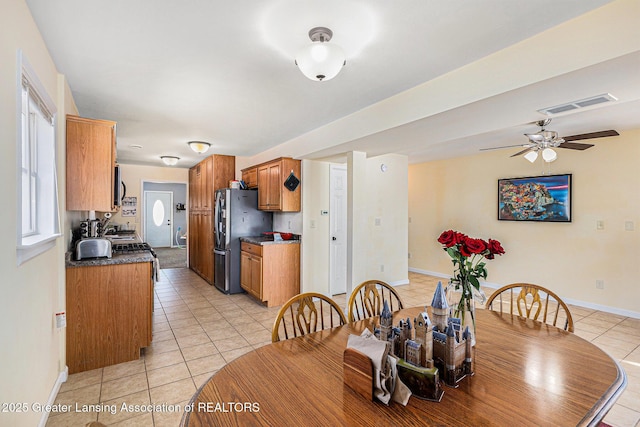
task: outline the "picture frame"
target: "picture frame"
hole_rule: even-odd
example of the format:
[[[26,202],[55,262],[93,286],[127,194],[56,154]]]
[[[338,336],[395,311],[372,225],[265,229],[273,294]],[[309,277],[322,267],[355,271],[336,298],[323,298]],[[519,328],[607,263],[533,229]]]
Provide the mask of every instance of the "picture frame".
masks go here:
[[[498,180],[498,220],[509,221],[561,222],[572,222],[572,174],[562,174],[560,175],[548,175],[518,178],[506,178]]]

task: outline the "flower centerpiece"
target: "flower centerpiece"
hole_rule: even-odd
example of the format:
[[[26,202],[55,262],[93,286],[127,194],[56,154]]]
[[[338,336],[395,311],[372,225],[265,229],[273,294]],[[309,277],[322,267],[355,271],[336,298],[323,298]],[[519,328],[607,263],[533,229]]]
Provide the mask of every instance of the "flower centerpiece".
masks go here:
[[[475,343],[475,297],[479,298],[483,304],[486,299],[480,287],[480,279],[487,279],[486,260],[494,259],[496,255],[501,255],[505,252],[500,242],[492,239],[486,240],[471,237],[459,232],[451,230],[446,230],[438,237],[438,242],[442,244],[444,249],[451,258],[454,266],[454,274],[450,281],[447,291],[452,316],[461,319],[463,326],[471,323],[471,332]]]

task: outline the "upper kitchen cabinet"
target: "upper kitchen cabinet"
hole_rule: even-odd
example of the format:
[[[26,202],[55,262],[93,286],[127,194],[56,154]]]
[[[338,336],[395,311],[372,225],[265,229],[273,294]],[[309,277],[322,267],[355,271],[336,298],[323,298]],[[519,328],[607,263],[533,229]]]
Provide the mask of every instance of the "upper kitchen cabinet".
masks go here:
[[[189,201],[191,210],[213,210],[214,196],[215,191],[220,188],[225,188],[229,186],[229,182],[235,179],[235,156],[217,155],[215,154],[208,157],[190,169],[189,178]]]
[[[299,212],[301,209],[301,185],[287,187],[286,183],[292,174],[292,180],[296,181],[300,179],[301,165],[300,160],[295,160],[291,158],[280,158],[257,166],[258,209],[267,211],[282,212]]]
[[[257,166],[256,168],[255,166],[250,168],[242,170],[242,179],[245,183],[248,189],[253,189],[258,187],[257,174]]]
[[[116,150],[116,122],[111,121],[90,119],[68,115],[66,123],[66,208],[70,211],[90,211],[111,212],[117,209],[114,203],[114,189]]]

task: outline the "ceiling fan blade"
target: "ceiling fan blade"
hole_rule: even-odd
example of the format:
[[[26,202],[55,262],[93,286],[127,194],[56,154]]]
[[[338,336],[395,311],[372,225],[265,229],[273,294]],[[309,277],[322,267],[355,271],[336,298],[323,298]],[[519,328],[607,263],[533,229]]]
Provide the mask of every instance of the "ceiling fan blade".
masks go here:
[[[560,144],[559,143],[558,148],[572,149],[577,150],[585,150],[589,148],[594,146],[594,144],[575,143],[569,142],[564,142]]]
[[[513,145],[496,147],[484,148],[480,148],[479,151],[484,151],[500,149],[517,147],[521,147],[525,145],[522,144],[517,144]]]
[[[604,131],[595,132],[568,136],[564,136],[563,139],[568,142],[571,141],[599,138],[606,137],[617,136],[620,134],[614,130],[606,130]]]
[[[533,147],[529,147],[512,155],[509,157],[515,157],[523,154],[528,152],[528,151],[532,150]]]

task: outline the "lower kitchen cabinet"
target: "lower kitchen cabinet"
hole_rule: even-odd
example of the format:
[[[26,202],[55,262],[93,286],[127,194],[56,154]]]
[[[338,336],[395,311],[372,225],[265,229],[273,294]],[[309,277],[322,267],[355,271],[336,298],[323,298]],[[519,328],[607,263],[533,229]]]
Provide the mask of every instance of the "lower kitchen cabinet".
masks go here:
[[[241,287],[251,295],[264,303],[269,307],[281,305],[293,296],[300,292],[300,243],[272,243],[260,245],[246,242],[241,242]]]
[[[67,365],[71,374],[138,359],[140,355],[140,349],[151,345],[152,337],[153,285],[152,276],[153,269],[151,261],[134,263],[73,267],[66,269],[66,312],[67,320],[66,347]]]

